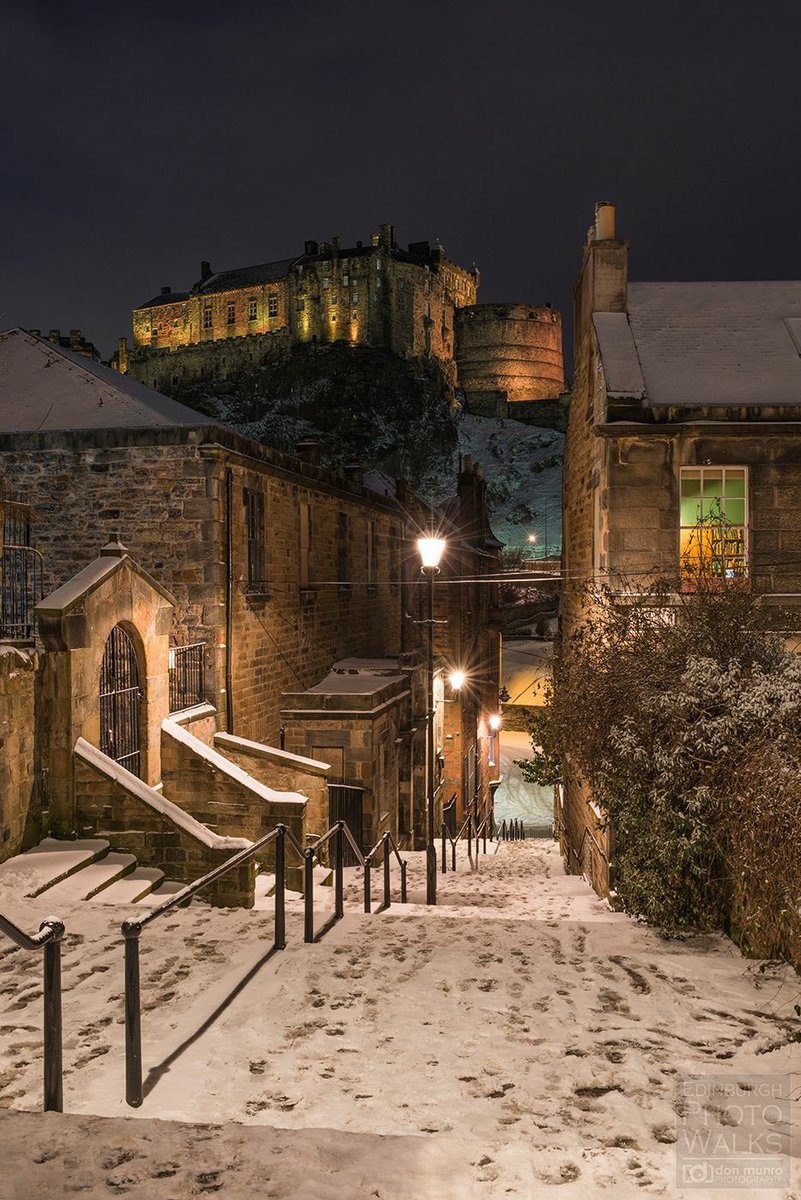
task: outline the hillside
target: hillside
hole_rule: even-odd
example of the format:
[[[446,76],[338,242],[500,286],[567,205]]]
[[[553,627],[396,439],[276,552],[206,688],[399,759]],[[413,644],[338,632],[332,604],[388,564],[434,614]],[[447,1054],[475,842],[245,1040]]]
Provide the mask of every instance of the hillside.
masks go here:
[[[322,466],[336,470],[355,460],[412,481],[419,491],[436,502],[452,492],[460,456],[470,455],[482,465],[487,479],[493,527],[498,537],[509,546],[533,548],[528,535],[536,536],[535,554],[558,550],[561,544],[561,473],[564,436],[558,431],[512,420],[474,416],[461,411],[452,383],[435,360],[408,361],[372,348],[339,344],[297,346],[281,358],[224,380],[199,381],[174,388],[175,399],[237,428],[240,432],[284,451],[293,452],[299,440],[319,440]]]

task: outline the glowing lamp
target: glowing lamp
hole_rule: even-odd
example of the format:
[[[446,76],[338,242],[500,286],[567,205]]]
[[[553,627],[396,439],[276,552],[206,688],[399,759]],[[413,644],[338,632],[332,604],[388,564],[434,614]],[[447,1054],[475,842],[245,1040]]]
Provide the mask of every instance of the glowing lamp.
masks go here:
[[[458,670],[454,670],[450,675],[449,680],[451,687],[454,691],[459,691],[464,685],[466,681],[466,675],[464,671]]]
[[[502,722],[502,718],[499,714],[494,714],[489,717],[489,724],[492,731],[496,732],[500,729]]]
[[[418,549],[421,557],[422,569],[434,569],[438,568],[443,553],[445,548],[445,540],[440,538],[432,537],[422,537],[417,540]]]

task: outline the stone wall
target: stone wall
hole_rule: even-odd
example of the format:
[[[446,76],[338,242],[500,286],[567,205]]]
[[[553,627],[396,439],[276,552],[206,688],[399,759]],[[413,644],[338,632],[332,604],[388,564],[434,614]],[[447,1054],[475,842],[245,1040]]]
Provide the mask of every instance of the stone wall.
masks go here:
[[[260,333],[246,333],[185,345],[180,343],[170,348],[165,347],[163,337],[153,349],[143,344],[124,351],[127,374],[160,391],[170,393],[174,388],[186,382],[199,379],[225,379],[240,372],[252,369],[275,359],[288,351],[290,344],[288,329],[281,328]]]
[[[521,304],[481,304],[459,309],[456,314],[456,355],[460,386],[464,390],[468,411],[496,415],[498,397],[510,403],[509,415],[514,417],[514,402],[555,399],[563,392],[565,383],[562,344],[561,313],[550,308]]]
[[[227,757],[206,746],[173,722],[165,721],[162,731],[162,772],[164,796],[220,836],[245,837],[254,842],[282,823],[289,827],[301,845],[305,845],[305,818],[306,798],[296,793],[276,793],[267,788]],[[272,845],[265,854],[264,860],[271,863],[275,857]]]
[[[41,836],[41,799],[35,778],[34,722],[38,657],[35,653],[19,650],[9,646],[0,646],[0,861],[4,861],[35,844]]]
[[[301,756],[223,733],[215,735],[213,744],[224,756],[265,786],[278,791],[297,792],[306,797],[305,822],[305,836],[318,836],[328,829],[328,800],[327,777],[331,770],[330,764]]]
[[[210,830],[192,832],[142,798],[136,785],[140,782],[132,778],[126,787],[123,773],[116,779],[78,754],[75,758],[74,769],[78,806],[83,820],[95,835],[107,836],[114,850],[134,854],[140,865],[158,868],[170,879],[190,884],[229,859],[247,843],[241,839],[215,838]],[[255,866],[252,860],[226,874],[202,893],[203,898],[215,905],[229,907],[252,907],[254,902]],[[160,798],[154,793],[156,803]]]
[[[234,733],[271,745],[278,741],[280,693],[313,684],[343,655],[375,656],[399,652],[402,591],[394,575],[406,530],[401,507],[345,481],[338,482],[313,466],[286,459],[215,427],[144,434],[140,431],[100,431],[90,436],[59,434],[40,436],[34,445],[0,441],[0,476],[9,490],[24,491],[31,500],[36,543],[43,556],[46,591],[66,581],[90,561],[107,541],[118,536],[138,562],[176,597],[172,642],[206,642],[206,693],[226,723],[229,704],[233,707]],[[264,495],[266,579],[254,586],[249,579],[246,490]],[[228,477],[230,471],[232,531],[232,686],[230,703],[226,693],[226,584]],[[311,516],[308,584],[300,581],[300,506],[308,505]],[[341,520],[347,520],[347,560],[340,552]],[[233,447],[252,447],[253,457],[237,451]],[[368,556],[368,525],[375,551]],[[353,582],[339,585],[344,571]]]

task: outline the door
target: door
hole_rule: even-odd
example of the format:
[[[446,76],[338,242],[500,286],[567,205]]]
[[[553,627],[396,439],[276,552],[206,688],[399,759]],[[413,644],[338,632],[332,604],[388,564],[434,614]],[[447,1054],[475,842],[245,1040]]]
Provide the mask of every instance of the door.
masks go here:
[[[142,695],[139,685],[139,674],[135,648],[129,636],[121,626],[115,626],[107,641],[101,666],[100,687],[100,750],[140,778],[142,774],[140,742],[140,707]]]

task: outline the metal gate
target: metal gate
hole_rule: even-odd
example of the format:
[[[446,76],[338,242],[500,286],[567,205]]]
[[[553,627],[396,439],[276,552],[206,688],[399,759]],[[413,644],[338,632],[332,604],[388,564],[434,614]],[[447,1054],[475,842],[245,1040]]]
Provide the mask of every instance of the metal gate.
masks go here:
[[[364,849],[362,830],[364,789],[358,786],[336,783],[328,783],[329,812],[329,826],[333,826],[337,821],[342,820],[346,823],[360,848]],[[349,844],[346,839],[345,848],[345,865],[354,866],[358,862]]]
[[[134,645],[123,628],[115,626],[107,641],[101,668],[100,687],[100,749],[135,775],[141,777],[140,726],[140,705],[142,694],[139,685],[139,673]]]

